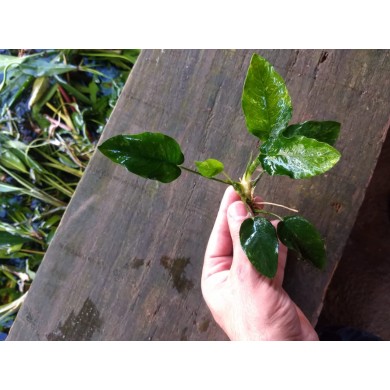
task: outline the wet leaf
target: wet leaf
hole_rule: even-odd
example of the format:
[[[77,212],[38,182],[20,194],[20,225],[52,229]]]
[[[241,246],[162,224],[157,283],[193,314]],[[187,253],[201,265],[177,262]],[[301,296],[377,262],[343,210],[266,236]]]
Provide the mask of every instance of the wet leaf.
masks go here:
[[[45,221],[44,222],[42,226],[42,228],[43,228],[47,229],[52,227],[54,225],[61,220],[62,216],[58,214],[56,214],[52,216]]]
[[[79,132],[82,132],[85,127],[85,122],[82,113],[75,111],[77,112],[72,113],[71,118],[72,118],[72,122],[73,124]]]
[[[2,250],[10,248],[15,247],[29,241],[29,239],[28,238],[17,235],[15,235],[5,231],[0,231],[0,247]],[[17,249],[20,250],[20,249],[21,248]]]
[[[7,254],[8,251],[0,247],[0,259],[6,259],[25,258],[30,256],[30,255],[23,252],[13,251],[12,250],[10,254]],[[22,248],[22,245],[21,246]]]
[[[53,227],[49,232],[46,238],[46,241],[48,245],[49,245],[54,237],[54,236],[56,232],[57,227]]]
[[[291,99],[283,79],[274,69],[271,64],[259,55],[253,54],[244,85],[242,100],[242,106],[244,113],[248,131],[263,141],[267,140],[271,136],[276,137],[285,129],[292,115],[292,108]]]
[[[210,178],[215,176],[224,171],[224,167],[223,163],[215,159],[208,159],[201,162],[196,160],[195,164],[199,172],[202,176]]]
[[[316,140],[302,136],[295,136],[291,138],[280,137],[276,139],[271,139],[262,145],[261,149],[260,162],[266,172],[271,175],[286,175],[292,178],[297,179],[307,178],[321,174],[332,168],[338,161],[340,157],[340,153],[331,146],[326,143],[320,142]]]
[[[32,90],[28,104],[29,109],[30,108],[40,100],[44,95],[50,86],[50,83],[47,77],[39,77],[34,81],[33,85]]]
[[[289,138],[301,135],[306,137],[315,139],[318,141],[327,143],[330,145],[334,145],[339,135],[340,129],[341,126],[339,122],[331,121],[308,121],[288,126],[286,130],[282,133],[284,137]]]
[[[98,91],[99,93],[99,88],[95,82],[93,81],[89,83],[88,87],[91,101],[94,106],[96,103],[96,99]]]
[[[25,230],[20,226],[15,226],[11,224],[4,222],[0,222],[0,247],[2,244],[2,242],[8,243],[12,245],[24,242],[24,240],[30,240],[30,238],[27,234]]]
[[[115,136],[102,143],[98,148],[102,153],[116,163],[126,167],[129,171],[145,178],[156,180],[167,184],[180,176],[182,170],[177,166],[184,162],[184,158],[179,145],[174,139],[164,134],[145,132],[145,133],[130,135],[121,135]]]
[[[20,188],[15,186],[4,183],[0,183],[0,193],[17,192],[22,191],[23,193],[23,189]]]
[[[4,55],[0,55],[0,71],[3,71],[4,69],[13,65],[18,65],[22,63],[25,59],[25,57],[20,57]]]
[[[2,164],[7,168],[13,169],[24,173],[28,173],[25,166],[21,160],[13,153],[9,150],[5,149],[1,151],[0,158],[0,164]]]
[[[17,156],[22,162],[26,164],[26,166],[38,172],[43,172],[43,168],[33,159],[22,149],[17,149],[14,147],[9,150],[13,153],[13,154]],[[15,145],[17,147],[16,145],[20,145],[21,144],[25,146],[27,145],[21,143],[18,141],[13,141],[10,145]]]
[[[59,161],[59,162],[68,167],[76,169],[80,167],[73,161],[68,157],[65,155],[60,155],[58,159]]]
[[[8,77],[6,80],[4,78],[3,82],[6,88],[0,89],[0,109],[1,107],[0,117],[3,117],[6,113],[8,108],[12,107],[25,90],[27,90],[33,80],[33,77],[22,73],[17,69],[16,69],[12,78]]]
[[[47,60],[40,58],[34,58],[24,62],[19,66],[20,70],[25,74],[33,76],[37,78],[45,76],[52,76],[61,74],[76,70],[77,70],[77,66],[60,62],[48,62]]]
[[[273,278],[277,272],[278,264],[278,241],[275,228],[273,226],[267,219],[260,217],[245,219],[240,228],[240,239],[241,245],[248,258],[258,272],[269,278]]]
[[[17,257],[18,254],[16,253],[19,252],[22,248],[23,244],[13,244],[15,245],[8,244],[5,245],[0,245],[0,259],[6,259],[13,258]]]
[[[79,91],[79,89],[69,84],[64,80],[60,79],[62,78],[57,77],[58,80],[60,85],[71,95],[73,96],[81,102],[87,105],[92,105],[92,103],[89,98]]]
[[[287,216],[278,224],[277,229],[278,236],[282,243],[292,250],[296,251],[301,258],[309,261],[318,268],[323,269],[326,264],[326,252],[324,243],[319,233],[311,223],[302,217],[298,216]]]

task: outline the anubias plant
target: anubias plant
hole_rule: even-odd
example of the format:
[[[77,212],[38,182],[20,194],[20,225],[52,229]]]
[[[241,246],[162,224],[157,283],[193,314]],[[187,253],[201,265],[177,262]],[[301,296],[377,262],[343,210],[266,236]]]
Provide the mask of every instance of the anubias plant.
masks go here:
[[[248,209],[250,217],[243,222],[240,229],[240,239],[243,250],[256,269],[262,274],[270,278],[275,276],[278,264],[278,239],[301,258],[309,261],[322,270],[326,264],[326,254],[324,242],[315,227],[307,220],[297,214],[281,217],[262,208],[265,204],[283,207],[295,212],[296,210],[266,202],[257,202],[254,196],[254,190],[261,176],[265,173],[272,175],[286,175],[294,179],[309,178],[326,172],[338,162],[341,154],[332,147],[339,135],[340,124],[333,121],[308,121],[296,124],[288,125],[292,115],[291,99],[283,79],[274,69],[272,65],[259,55],[253,54],[243,88],[242,105],[248,131],[260,140],[259,153],[253,160],[251,158],[241,179],[237,181],[232,180],[224,171],[223,163],[214,159],[195,162],[197,171],[183,166],[184,156],[178,143],[172,138],[164,134],[147,132],[130,135],[117,135],[103,142],[98,148],[102,153],[116,163],[123,165],[130,171],[142,177],[168,183],[178,178],[184,170],[233,186]],[[266,217],[277,217],[280,221],[276,229]],[[224,179],[215,178],[220,174],[224,174]]]

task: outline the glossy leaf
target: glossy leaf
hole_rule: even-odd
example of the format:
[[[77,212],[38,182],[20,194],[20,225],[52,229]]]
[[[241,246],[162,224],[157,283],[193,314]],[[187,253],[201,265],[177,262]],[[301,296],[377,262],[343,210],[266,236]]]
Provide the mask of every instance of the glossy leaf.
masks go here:
[[[301,135],[306,137],[315,139],[318,141],[327,143],[330,145],[334,145],[339,135],[340,129],[341,126],[339,122],[331,121],[308,121],[288,126],[286,130],[282,133],[284,137],[289,138]]]
[[[224,170],[224,166],[223,163],[217,160],[213,159],[208,159],[201,162],[196,160],[195,164],[199,172],[202,176],[210,178],[220,173]]]
[[[10,151],[22,161],[27,167],[32,169],[38,172],[43,172],[43,168],[34,160],[23,150],[21,149],[11,148]],[[19,141],[18,144],[20,144]]]
[[[29,109],[30,108],[40,100],[44,95],[49,88],[50,87],[50,83],[47,77],[39,77],[34,81],[33,85],[32,90],[28,104]]]
[[[46,229],[50,228],[51,227],[61,220],[62,216],[56,214],[52,216],[45,221],[42,226],[43,227]]]
[[[22,73],[16,70],[15,69],[15,74],[12,78],[8,77],[5,79],[3,79],[3,82],[6,87],[2,89],[0,87],[0,117],[3,117],[6,113],[8,108],[12,107],[19,97],[26,91],[33,81],[33,77]]]
[[[340,153],[331,146],[326,143],[320,142],[316,140],[302,136],[295,136],[291,138],[280,137],[276,139],[270,140],[261,147],[260,161],[262,166],[267,173],[271,175],[286,175],[292,178],[297,179],[307,178],[321,174],[332,168],[338,161],[340,157]]]
[[[242,106],[244,113],[248,130],[263,141],[267,140],[271,136],[275,137],[280,134],[286,127],[292,115],[292,108],[291,99],[283,79],[274,69],[271,64],[259,55],[253,54],[244,85],[242,99]]]
[[[6,245],[0,245],[0,259],[2,259],[15,258],[18,253],[22,248],[23,246],[23,244],[17,244],[13,245],[9,244],[4,244]]]
[[[7,248],[12,248],[16,246],[20,245],[28,241],[29,241],[29,239],[18,235],[14,235],[8,232],[4,231],[0,231],[0,248],[3,250]]]
[[[248,258],[258,272],[269,278],[273,278],[277,272],[278,262],[278,241],[275,228],[273,226],[267,219],[260,217],[245,219],[240,228],[240,239],[241,245]]]
[[[12,245],[24,242],[23,240],[29,240],[31,239],[23,226],[16,226],[12,224],[0,221],[0,244],[1,246],[3,242],[12,244]]]
[[[58,159],[64,166],[76,169],[80,167],[76,164],[76,163],[66,156],[64,155],[60,155]]]
[[[145,132],[145,133],[130,135],[121,135],[115,136],[107,140],[98,147],[102,153],[116,163],[126,167],[129,171],[145,178],[156,180],[165,183],[171,182],[181,175],[181,169],[177,166],[184,162],[184,158],[179,145],[174,139],[164,134]]]
[[[279,238],[284,245],[298,253],[300,257],[311,262],[313,264],[318,268],[323,269],[326,264],[326,252],[324,243],[319,233],[311,223],[302,217],[298,216],[287,216],[277,225],[277,231]]]
[[[6,183],[1,183],[0,181],[0,193],[17,192],[21,191],[24,192],[20,188],[12,185],[10,185]]]
[[[25,57],[20,57],[5,55],[0,55],[0,71],[3,71],[4,69],[13,65],[18,65],[22,63],[25,59]]]
[[[40,77],[57,75],[77,70],[77,66],[71,64],[67,64],[60,62],[49,62],[41,58],[34,58],[34,60],[28,60],[22,63],[19,67],[21,71],[25,74],[33,76],[37,78]]]
[[[0,153],[0,164],[2,164],[7,168],[13,169],[24,173],[28,173],[25,166],[21,160],[13,153],[9,150],[6,149],[1,152]]]

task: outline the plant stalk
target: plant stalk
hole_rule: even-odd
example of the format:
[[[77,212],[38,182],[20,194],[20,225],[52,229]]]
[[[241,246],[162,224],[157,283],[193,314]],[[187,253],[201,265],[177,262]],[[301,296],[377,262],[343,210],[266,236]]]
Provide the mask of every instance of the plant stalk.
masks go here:
[[[196,171],[183,166],[181,166],[179,167],[187,171],[195,174],[206,178],[211,180],[219,182],[225,184],[229,185],[232,184],[231,182],[219,179],[212,177],[209,178],[202,175],[198,172]]]

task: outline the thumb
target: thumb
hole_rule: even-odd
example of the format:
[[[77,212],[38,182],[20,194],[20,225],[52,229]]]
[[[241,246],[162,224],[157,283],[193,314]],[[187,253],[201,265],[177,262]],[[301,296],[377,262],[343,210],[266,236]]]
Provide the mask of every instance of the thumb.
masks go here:
[[[250,262],[243,250],[241,246],[240,238],[239,234],[241,225],[244,220],[251,217],[242,201],[236,201],[229,206],[227,214],[228,218],[228,223],[233,245],[233,259],[231,267],[232,274],[237,277],[241,282],[244,281],[248,286],[252,283],[258,283],[259,278],[259,274]]]
[[[242,251],[241,247],[240,238],[240,228],[243,221],[249,217],[248,211],[242,201],[238,201],[233,203],[229,206],[227,214],[228,216],[228,222],[230,233],[233,243],[233,250],[234,254],[238,254]]]

